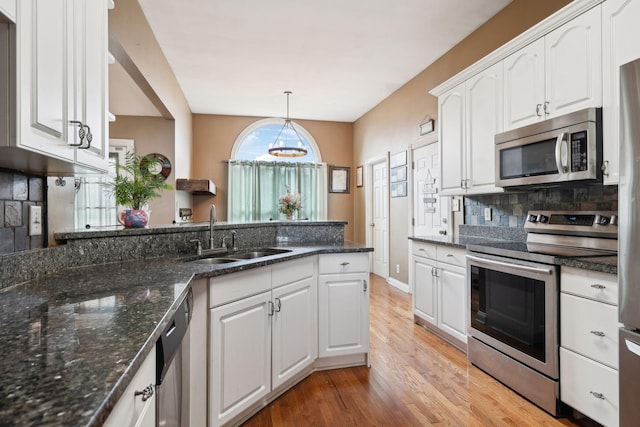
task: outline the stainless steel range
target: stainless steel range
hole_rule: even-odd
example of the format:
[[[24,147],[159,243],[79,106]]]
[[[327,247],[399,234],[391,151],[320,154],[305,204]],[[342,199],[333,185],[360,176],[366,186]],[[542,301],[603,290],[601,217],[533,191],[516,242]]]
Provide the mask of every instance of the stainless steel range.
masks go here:
[[[527,398],[551,414],[558,415],[559,389],[559,311],[558,307],[560,272],[559,264],[562,258],[611,256],[617,254],[617,213],[613,212],[532,211],[528,213],[525,226],[527,242],[504,242],[468,246],[467,265],[470,304],[468,354],[469,361]]]

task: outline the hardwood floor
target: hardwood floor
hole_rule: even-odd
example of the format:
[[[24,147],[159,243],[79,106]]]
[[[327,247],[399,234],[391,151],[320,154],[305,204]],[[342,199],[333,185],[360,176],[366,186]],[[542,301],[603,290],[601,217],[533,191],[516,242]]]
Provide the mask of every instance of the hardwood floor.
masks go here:
[[[371,275],[371,368],[361,367],[315,372],[246,422],[244,426],[423,426],[432,425],[467,426],[572,426],[577,424],[567,419],[555,419],[540,409],[467,362],[466,355],[413,322],[410,296],[388,285],[382,278]]]

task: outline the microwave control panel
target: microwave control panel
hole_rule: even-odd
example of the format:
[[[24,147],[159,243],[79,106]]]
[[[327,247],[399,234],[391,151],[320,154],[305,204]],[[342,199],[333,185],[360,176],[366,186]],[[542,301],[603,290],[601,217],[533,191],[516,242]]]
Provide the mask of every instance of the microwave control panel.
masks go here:
[[[575,172],[586,171],[588,168],[587,130],[576,132],[570,135],[571,159],[570,172]]]

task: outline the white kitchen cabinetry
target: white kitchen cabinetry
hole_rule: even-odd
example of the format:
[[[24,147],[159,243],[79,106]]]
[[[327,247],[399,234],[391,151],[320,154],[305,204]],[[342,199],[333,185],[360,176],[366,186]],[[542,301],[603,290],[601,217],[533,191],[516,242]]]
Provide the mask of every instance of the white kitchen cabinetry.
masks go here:
[[[448,246],[412,241],[412,252],[410,280],[413,291],[413,304],[414,320],[446,339],[461,349],[466,349],[467,337],[467,294],[465,250]]]
[[[561,400],[596,421],[607,426],[618,426],[618,344],[617,279],[615,275],[563,267],[561,274],[561,290],[560,303],[561,323],[560,384]]]
[[[216,426],[238,420],[279,387],[305,370],[310,370],[317,356],[317,257],[308,257],[271,266],[220,277],[210,281],[210,346],[210,424]]]
[[[0,0],[0,13],[3,14],[14,22],[16,22],[16,0]]]
[[[367,253],[350,253],[348,254],[324,254],[319,256],[318,302],[319,307],[318,320],[319,357],[344,356],[358,354],[368,354],[369,350],[369,277],[368,266],[369,262]]]
[[[601,6],[596,6],[504,59],[504,129],[508,130],[589,107],[598,107],[602,105],[601,32]]]
[[[495,134],[502,131],[503,114],[502,75],[502,63],[498,63],[474,76],[465,82],[439,97],[440,131],[439,145],[441,156],[441,169],[442,195],[451,195],[493,193],[504,190],[495,188]]]
[[[156,392],[155,388],[156,372],[156,351],[154,346],[152,350],[146,358],[118,401],[104,424],[105,427],[154,427],[156,423]]]
[[[619,67],[640,57],[640,44],[631,41],[640,40],[640,27],[637,20],[640,15],[640,2],[629,0],[607,0],[602,6],[603,98],[603,157],[605,169],[603,173],[603,180],[605,184],[619,184],[619,114],[620,84]]]
[[[45,1],[25,0],[18,3],[17,71],[18,134],[16,146],[44,155],[98,171],[107,171],[106,99],[107,41],[107,0],[57,0]],[[83,149],[89,145],[87,136],[80,140],[80,133],[91,134],[91,148]]]

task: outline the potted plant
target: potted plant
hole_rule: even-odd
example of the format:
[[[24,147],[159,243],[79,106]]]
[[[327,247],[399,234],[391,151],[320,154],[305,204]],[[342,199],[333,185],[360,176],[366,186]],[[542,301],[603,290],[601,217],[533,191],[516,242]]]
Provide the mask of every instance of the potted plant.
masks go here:
[[[172,190],[171,186],[165,183],[163,177],[155,172],[159,162],[155,158],[134,155],[135,153],[127,152],[124,164],[118,164],[114,181],[108,185],[114,195],[116,204],[125,208],[120,214],[120,220],[126,228],[139,228],[147,226],[149,219],[149,213],[146,205],[149,200],[159,197],[162,190]]]

